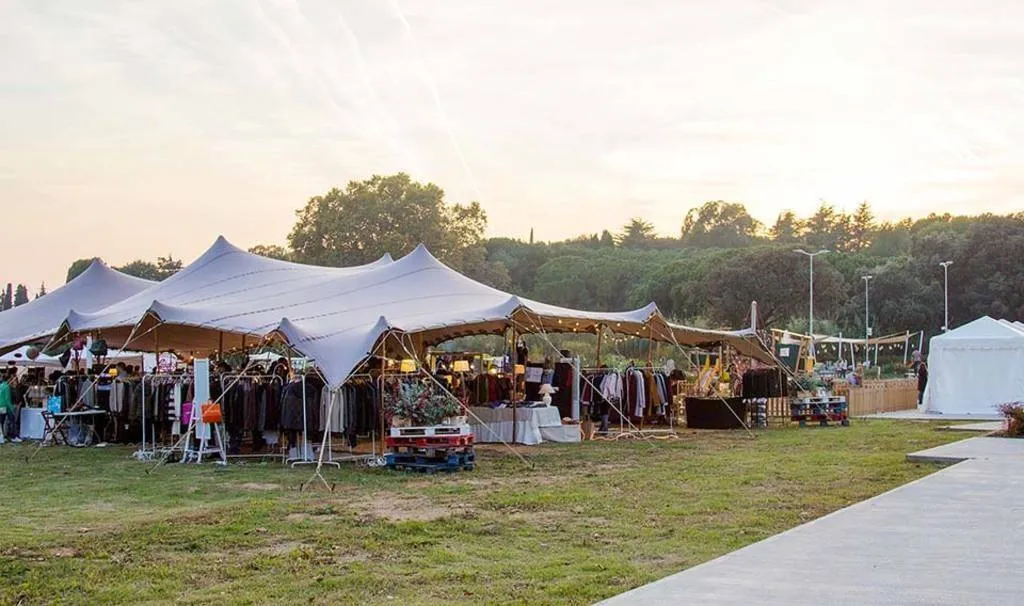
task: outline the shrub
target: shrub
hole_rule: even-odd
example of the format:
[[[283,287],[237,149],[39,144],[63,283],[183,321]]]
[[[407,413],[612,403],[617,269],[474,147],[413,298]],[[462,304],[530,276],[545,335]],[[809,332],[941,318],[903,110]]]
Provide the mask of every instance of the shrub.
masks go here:
[[[1024,436],[1024,403],[1020,402],[1011,402],[999,406],[999,412],[1007,419],[1007,436]]]

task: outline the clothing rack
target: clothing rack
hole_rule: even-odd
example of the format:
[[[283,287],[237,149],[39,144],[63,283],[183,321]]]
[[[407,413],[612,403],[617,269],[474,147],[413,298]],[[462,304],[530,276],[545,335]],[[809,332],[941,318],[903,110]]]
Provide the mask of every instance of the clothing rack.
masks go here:
[[[187,374],[155,373],[143,376],[141,381],[142,389],[141,415],[142,443],[140,449],[132,456],[141,461],[147,461],[152,459],[156,453],[155,422],[151,428],[150,439],[152,446],[152,450],[147,450],[146,429],[147,389],[146,391],[147,382],[152,389],[159,385],[168,384],[172,385],[176,384],[187,385],[194,382],[194,377]]]
[[[330,415],[338,389],[328,389],[331,396],[331,402],[328,408],[329,416],[325,430],[328,434],[325,446],[328,458],[325,463],[340,467],[340,462],[364,462],[369,463],[383,458],[384,446],[384,436],[381,436],[381,450],[378,456],[377,441],[372,437],[376,432],[371,435],[371,446],[372,450],[370,455],[360,455],[352,453],[351,447],[349,447],[349,454],[339,458],[335,458],[333,452],[333,440],[331,436]],[[379,393],[383,394],[382,376],[375,377],[369,373],[351,374],[344,383],[354,380],[367,380],[377,386]],[[383,405],[380,411],[383,415]]]
[[[222,394],[225,393],[226,385],[232,385],[244,381],[252,381],[259,382],[266,381],[269,383],[277,382],[282,388],[285,383],[281,376],[276,374],[259,374],[237,373],[220,373],[219,380]],[[283,461],[287,456],[287,452],[282,452],[276,454],[266,453],[262,454],[234,455],[228,454],[227,459],[254,459],[281,458]]]
[[[666,438],[679,438],[674,423],[674,416],[671,412],[673,393],[667,393],[668,402],[666,402],[667,411],[665,416],[670,426],[666,429],[643,428],[643,416],[639,427],[633,426],[627,429],[625,425],[625,414],[622,408],[609,401],[609,405],[619,414],[619,430],[615,435],[606,438],[613,441],[625,438],[644,438],[662,435]],[[584,377],[585,373],[597,373],[608,374],[612,373],[623,376],[630,371],[645,371],[665,373],[665,366],[649,366],[627,365],[623,370],[611,367],[597,368],[592,367],[579,369],[580,376]],[[598,386],[588,380],[595,394],[598,390]]]

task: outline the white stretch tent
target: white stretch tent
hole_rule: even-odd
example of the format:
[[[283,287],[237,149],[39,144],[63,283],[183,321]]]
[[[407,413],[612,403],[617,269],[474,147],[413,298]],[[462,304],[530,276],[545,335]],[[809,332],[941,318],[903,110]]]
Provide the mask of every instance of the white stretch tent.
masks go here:
[[[1000,404],[1024,400],[1024,330],[1014,324],[985,316],[949,332],[932,338],[928,357],[929,377],[924,400],[924,409],[929,412],[960,415],[965,414],[996,415]]]
[[[384,335],[399,332],[417,353],[427,346],[468,334],[501,334],[511,327],[523,332],[587,332],[593,334],[599,325],[620,333],[692,346],[725,342],[768,363],[772,358],[752,332],[733,332],[693,329],[668,323],[653,303],[633,311],[615,313],[572,310],[523,299],[481,284],[443,265],[422,246],[396,262],[387,257],[369,265],[349,268],[322,268],[269,259],[246,252],[220,238],[200,258],[164,282],[96,313],[70,313],[54,343],[73,333],[97,334],[113,346],[127,345],[134,349],[205,353],[236,348],[276,334],[305,356],[314,359],[331,385],[340,385],[375,349]]]
[[[56,332],[73,309],[83,312],[94,312],[152,287],[154,282],[133,277],[113,270],[99,260],[95,260],[84,272],[66,284],[41,297],[23,305],[0,313],[0,353],[9,352],[24,344],[48,337]]]
[[[0,355],[0,366],[41,367],[56,369],[62,369],[66,368],[60,361],[59,356],[51,356],[40,353],[34,360],[28,357],[29,346],[24,346]],[[156,367],[156,355],[152,353],[129,351],[110,351],[104,360],[112,364],[123,363],[130,366],[140,366],[146,373]],[[72,366],[73,362],[69,362],[68,367]],[[81,363],[85,363],[84,357]]]

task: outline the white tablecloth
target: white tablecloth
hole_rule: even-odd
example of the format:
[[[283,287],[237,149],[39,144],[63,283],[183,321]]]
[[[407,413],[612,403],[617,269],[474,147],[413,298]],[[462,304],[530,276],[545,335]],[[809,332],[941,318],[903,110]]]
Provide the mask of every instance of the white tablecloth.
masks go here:
[[[474,440],[479,443],[513,442],[513,412],[515,412],[515,441],[520,444],[533,445],[543,442],[542,428],[562,427],[558,407],[536,408],[519,408],[514,411],[510,408],[493,409],[486,407],[473,407],[469,420],[474,436]]]
[[[573,424],[569,425],[561,425],[557,427],[541,427],[542,440],[546,442],[567,443],[574,443],[582,441],[582,437],[580,425]]]
[[[43,408],[30,408],[26,407],[21,409],[20,426],[20,437],[24,439],[39,440],[43,438],[45,430],[45,423],[42,414]]]

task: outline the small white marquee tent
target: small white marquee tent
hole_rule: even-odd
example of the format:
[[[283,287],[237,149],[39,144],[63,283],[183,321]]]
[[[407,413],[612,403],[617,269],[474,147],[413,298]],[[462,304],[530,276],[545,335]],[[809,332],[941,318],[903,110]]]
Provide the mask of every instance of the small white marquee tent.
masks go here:
[[[0,353],[7,353],[37,339],[43,340],[56,332],[71,311],[94,312],[152,287],[157,283],[127,275],[112,269],[99,260],[95,260],[85,271],[66,284],[28,303],[0,313]]]
[[[998,320],[985,316],[949,332],[932,338],[928,357],[929,379],[924,401],[925,411],[947,414],[997,415],[997,406],[1009,402],[1024,401],[1024,329],[1014,323]]]

